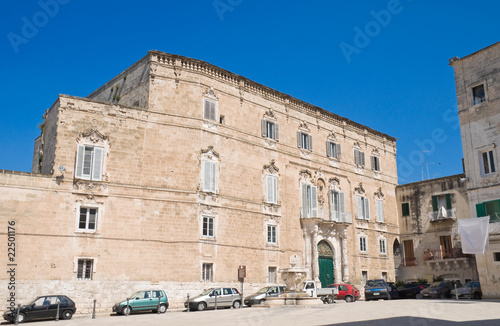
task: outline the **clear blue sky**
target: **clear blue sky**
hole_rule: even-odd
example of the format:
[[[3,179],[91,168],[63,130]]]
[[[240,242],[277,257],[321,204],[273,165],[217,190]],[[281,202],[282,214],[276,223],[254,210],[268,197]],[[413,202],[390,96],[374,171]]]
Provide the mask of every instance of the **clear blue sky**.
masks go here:
[[[30,171],[34,140],[39,134],[38,124],[42,122],[42,114],[56,100],[59,93],[84,97],[153,49],[203,60],[368,126],[397,138],[399,184],[421,180],[420,154],[423,149],[424,176],[439,177],[462,172],[462,149],[457,119],[454,74],[447,60],[455,56],[463,57],[500,40],[500,1],[434,1],[414,0],[350,1],[301,1],[225,0],[133,1],[57,0],[23,1],[5,0],[0,3],[0,33],[2,113],[0,121],[0,169]]]

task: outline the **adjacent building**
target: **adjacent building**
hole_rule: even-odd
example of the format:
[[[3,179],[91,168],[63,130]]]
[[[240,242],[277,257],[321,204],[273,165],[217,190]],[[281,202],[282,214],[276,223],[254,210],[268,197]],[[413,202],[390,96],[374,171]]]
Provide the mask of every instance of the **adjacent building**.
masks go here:
[[[396,277],[398,281],[415,282],[424,279],[430,283],[437,279],[453,281],[459,281],[463,284],[469,281],[478,279],[475,262],[474,255],[467,255],[462,252],[457,219],[470,218],[469,207],[466,191],[466,179],[464,174],[450,176],[401,185],[396,188],[398,202],[401,249],[401,258],[396,267]]]
[[[500,177],[498,156],[499,154],[500,134],[500,43],[499,42],[462,58],[452,58],[449,63],[454,69],[462,141],[464,156],[465,173],[467,177],[467,192],[471,218],[490,216],[489,235],[489,248],[485,254],[476,255],[480,281],[484,297],[487,298],[500,297]]]
[[[203,61],[151,50],[146,56],[85,98],[61,95],[45,113],[40,136],[35,142],[32,174],[0,170],[0,214],[2,221],[14,221],[16,236],[16,298],[22,303],[41,293],[66,293],[76,301],[80,312],[87,312],[96,298],[98,310],[108,311],[114,302],[142,288],[161,288],[167,291],[172,307],[181,306],[186,296],[216,285],[239,286],[238,269],[245,265],[244,292],[253,291],[257,287],[281,282],[279,271],[290,266],[290,257],[297,256],[308,271],[308,277],[324,286],[341,281],[361,286],[366,278],[395,279],[394,248],[398,246],[396,139],[392,137]],[[7,252],[7,233],[2,233],[1,250]],[[7,281],[0,281],[2,287],[7,287]],[[8,299],[4,290],[0,299]]]

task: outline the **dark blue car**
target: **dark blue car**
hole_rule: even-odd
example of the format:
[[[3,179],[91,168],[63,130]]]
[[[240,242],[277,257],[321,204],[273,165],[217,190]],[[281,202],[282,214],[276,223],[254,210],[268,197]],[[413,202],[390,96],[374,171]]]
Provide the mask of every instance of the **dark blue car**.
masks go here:
[[[376,279],[372,280],[368,280],[365,285],[365,301],[382,299],[389,300],[394,298],[398,298],[397,290],[393,283],[389,284],[383,279]]]

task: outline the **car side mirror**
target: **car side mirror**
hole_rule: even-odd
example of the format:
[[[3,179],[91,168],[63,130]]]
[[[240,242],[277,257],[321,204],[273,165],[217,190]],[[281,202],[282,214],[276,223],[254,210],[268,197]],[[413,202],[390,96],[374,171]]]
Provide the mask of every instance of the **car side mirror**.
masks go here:
[[[135,300],[139,300],[141,298],[137,297],[136,296]]]

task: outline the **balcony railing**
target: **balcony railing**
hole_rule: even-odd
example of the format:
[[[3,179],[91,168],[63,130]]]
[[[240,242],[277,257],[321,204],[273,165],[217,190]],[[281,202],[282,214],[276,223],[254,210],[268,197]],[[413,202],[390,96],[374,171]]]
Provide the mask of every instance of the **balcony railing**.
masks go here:
[[[431,212],[431,221],[437,221],[451,219],[456,219],[456,209],[454,208],[450,209],[441,209],[437,211]]]
[[[412,258],[404,258],[403,261],[403,266],[407,267],[408,266],[417,266],[417,262],[415,257],[410,257]]]
[[[424,253],[424,260],[438,260],[453,259],[471,257],[468,255],[463,253],[461,248],[454,248],[454,249],[432,250],[427,251],[429,252]]]
[[[301,207],[300,210],[300,217],[303,218],[319,218],[323,219],[324,217],[324,215],[323,208],[318,208],[317,210],[313,210],[308,207]]]

